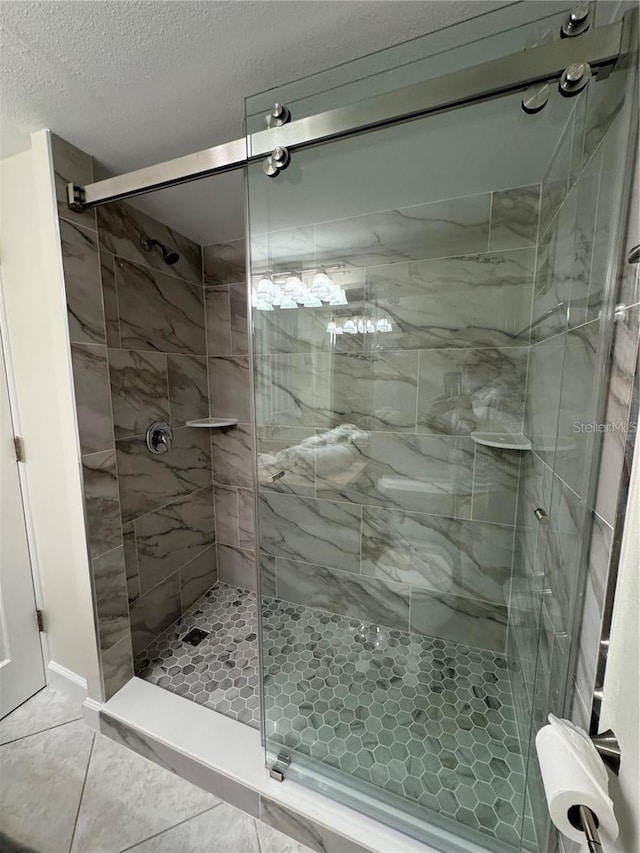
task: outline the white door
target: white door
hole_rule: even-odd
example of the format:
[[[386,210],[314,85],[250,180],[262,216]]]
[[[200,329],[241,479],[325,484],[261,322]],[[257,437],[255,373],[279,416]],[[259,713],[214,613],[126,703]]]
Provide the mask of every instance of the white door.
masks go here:
[[[0,349],[0,719],[46,685],[40,640],[36,616],[36,608],[22,492],[14,442],[14,429],[10,404],[7,369],[4,349],[7,340],[2,340]]]

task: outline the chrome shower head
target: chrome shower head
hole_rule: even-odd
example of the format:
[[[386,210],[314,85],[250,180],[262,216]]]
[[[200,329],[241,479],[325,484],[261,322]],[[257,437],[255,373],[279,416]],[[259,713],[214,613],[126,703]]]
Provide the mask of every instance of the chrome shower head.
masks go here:
[[[158,247],[162,255],[163,259],[168,265],[172,265],[178,262],[180,258],[179,252],[170,249],[157,240],[156,240],[143,235],[140,238],[140,243],[142,247],[146,252],[150,252],[154,247]]]

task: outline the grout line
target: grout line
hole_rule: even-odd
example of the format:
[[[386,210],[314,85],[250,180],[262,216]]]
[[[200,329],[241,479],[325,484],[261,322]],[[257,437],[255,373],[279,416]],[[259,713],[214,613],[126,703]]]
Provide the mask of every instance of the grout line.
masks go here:
[[[180,821],[165,829],[144,838],[125,848],[123,848],[117,853],[124,853],[133,849],[146,842],[159,837],[172,830],[187,823],[192,820],[210,812],[224,804],[224,802],[222,801]]]
[[[284,499],[305,502],[313,501],[337,504],[346,504],[355,508],[380,510],[384,512],[403,513],[428,518],[444,519],[456,522],[468,523],[473,521],[474,525],[478,524],[489,525],[499,528],[509,529],[514,527],[513,523],[498,522],[476,519],[469,517],[446,515],[447,514],[428,513],[407,509],[403,507],[394,505],[371,504],[361,503],[351,500],[340,500],[332,498],[315,498],[310,495],[302,495],[282,492],[269,488],[267,484],[260,484],[261,493],[266,499],[270,499],[274,496]],[[452,494],[445,494],[445,497],[452,497]]]
[[[257,843],[258,849],[258,853],[262,853],[262,846],[260,840],[260,836],[258,830],[258,823],[261,822],[258,818],[253,817],[254,827],[256,834]]]
[[[83,782],[73,827],[73,829],[69,845],[69,853],[72,849],[77,829],[78,820],[81,809],[90,768],[96,737],[96,731],[93,734]]]
[[[121,324],[120,302],[118,292],[118,283],[117,266],[115,262],[115,256],[105,250],[105,254],[109,254],[113,269],[113,278],[115,298],[116,302],[117,322],[118,348],[122,348],[122,333]],[[101,267],[101,285],[102,283],[102,265]],[[106,325],[106,315],[105,317],[105,327]],[[103,295],[104,293],[104,286],[103,289]]]
[[[204,553],[214,547],[217,543],[214,541],[205,547],[194,556],[169,573],[159,581],[143,593],[134,601],[130,602],[130,606],[138,602],[144,597],[155,590],[168,580],[175,575],[178,575],[179,585],[179,591],[181,595],[181,580],[180,571],[190,564]]]
[[[129,524],[135,524],[136,521],[149,516],[166,509],[176,503],[186,501],[186,499],[192,497],[198,493],[212,488],[214,484],[207,484],[190,492],[178,495],[170,500],[169,502],[145,513],[135,516],[122,524],[123,527]]]
[[[114,256],[114,258],[136,267],[140,267],[151,272],[166,276],[173,280],[196,287],[202,287],[202,284],[183,277],[156,267],[151,266],[139,260],[134,260],[119,253],[105,248],[105,251]],[[176,249],[179,248],[176,242]],[[169,264],[166,269],[170,269]]]
[[[491,251],[491,241],[493,228],[494,208],[495,199],[496,191],[491,191],[490,195],[489,204],[488,232],[487,241],[487,252]]]
[[[421,350],[417,350],[416,377],[416,394],[415,417],[415,431],[417,435],[418,433],[419,414],[420,408],[419,409],[420,396],[422,367],[423,351]]]
[[[97,225],[94,227],[91,226],[66,217],[61,214],[58,207],[58,219],[63,221],[74,228],[78,228],[93,232],[96,236],[96,241],[98,244],[98,232]],[[98,223],[97,221],[94,217],[94,222]],[[56,200],[60,203],[60,198]],[[89,211],[92,212],[96,211]]]
[[[469,515],[469,521],[477,521],[474,518],[474,508],[476,484],[476,467],[479,450],[479,446],[474,443],[473,452],[473,465],[471,487],[471,497]]]
[[[0,744],[0,750],[5,746],[45,732],[53,730],[62,727],[71,723],[81,721],[83,718],[81,714],[80,716],[66,721],[65,722],[45,727],[36,731],[13,738]],[[10,715],[7,715],[7,720]]]

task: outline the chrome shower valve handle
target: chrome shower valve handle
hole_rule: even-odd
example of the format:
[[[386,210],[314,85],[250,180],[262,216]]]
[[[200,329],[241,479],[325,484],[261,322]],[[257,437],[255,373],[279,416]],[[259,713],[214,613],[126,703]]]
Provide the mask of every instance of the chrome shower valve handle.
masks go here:
[[[148,427],[145,438],[146,445],[150,452],[156,455],[164,454],[170,451],[173,437],[171,427],[165,422],[154,422]]]

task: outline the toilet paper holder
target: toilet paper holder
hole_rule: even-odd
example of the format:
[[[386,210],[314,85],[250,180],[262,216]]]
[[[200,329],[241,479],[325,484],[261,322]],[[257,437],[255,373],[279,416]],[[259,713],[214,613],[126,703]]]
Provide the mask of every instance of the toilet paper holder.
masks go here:
[[[584,833],[589,853],[602,853],[602,846],[599,835],[597,818],[590,808],[579,804],[569,815],[569,820],[575,827]],[[592,741],[605,765],[610,768],[615,775],[619,774],[621,755],[620,745],[613,731],[609,729],[600,734],[591,736]]]
[[[573,824],[585,834],[589,853],[602,853],[602,847],[599,836],[597,820],[592,810],[585,806],[581,805],[577,807],[578,816],[577,819],[570,819]]]
[[[604,764],[617,776],[619,774],[621,759],[621,750],[619,742],[613,730],[609,729],[600,734],[594,735],[589,735]]]

